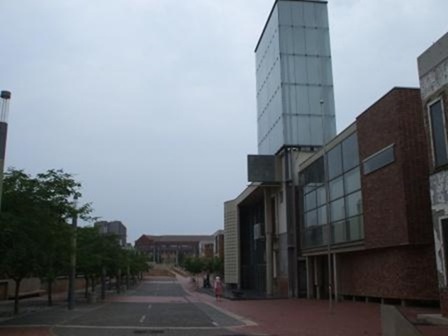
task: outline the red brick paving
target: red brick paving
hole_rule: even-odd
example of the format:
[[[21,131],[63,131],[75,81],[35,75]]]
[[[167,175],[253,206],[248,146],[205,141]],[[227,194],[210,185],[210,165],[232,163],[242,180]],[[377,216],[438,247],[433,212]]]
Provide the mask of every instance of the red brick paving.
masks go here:
[[[32,327],[34,328],[0,328],[0,335],[3,336],[51,336],[53,335],[50,330],[50,328],[36,328]]]

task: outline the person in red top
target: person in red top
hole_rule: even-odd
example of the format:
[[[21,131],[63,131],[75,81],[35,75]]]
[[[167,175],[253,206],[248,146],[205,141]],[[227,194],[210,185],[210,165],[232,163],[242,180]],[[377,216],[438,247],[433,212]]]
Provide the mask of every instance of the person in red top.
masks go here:
[[[214,285],[214,289],[215,295],[217,301],[220,301],[223,293],[223,285],[219,276],[218,275],[215,279]]]

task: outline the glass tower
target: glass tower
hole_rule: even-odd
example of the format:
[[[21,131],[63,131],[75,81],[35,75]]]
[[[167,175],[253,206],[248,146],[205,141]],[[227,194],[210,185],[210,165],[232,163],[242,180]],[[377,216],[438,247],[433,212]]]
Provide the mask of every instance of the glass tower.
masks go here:
[[[257,123],[258,129],[258,154],[275,154],[284,146],[292,146],[307,147],[321,146],[336,135],[335,114],[327,3],[323,1],[311,0],[276,0],[255,50],[256,58]]]

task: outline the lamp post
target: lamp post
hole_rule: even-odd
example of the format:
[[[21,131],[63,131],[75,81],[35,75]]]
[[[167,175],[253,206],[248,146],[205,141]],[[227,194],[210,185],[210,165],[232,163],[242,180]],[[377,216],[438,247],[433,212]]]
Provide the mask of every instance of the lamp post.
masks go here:
[[[1,91],[0,96],[1,101],[0,120],[0,212],[1,210],[1,205],[3,186],[4,164],[6,148],[7,130],[8,126],[7,121],[9,109],[9,102],[11,98],[11,92],[7,91]]]
[[[78,216],[76,212],[77,204],[77,195],[74,198],[74,206],[75,210],[72,219],[72,231],[71,244],[70,261],[70,265],[68,289],[68,309],[72,311],[75,307],[75,291],[76,269],[76,250],[77,240],[76,242]]]
[[[325,134],[324,109],[324,100],[320,100],[321,119],[322,125],[322,141],[324,161],[324,183],[326,198],[326,209],[327,235],[328,242],[327,245],[328,271],[328,280],[329,302],[329,312],[332,313],[333,312],[332,285],[332,278],[331,255],[331,244],[332,238],[331,217],[330,196],[329,185],[328,164],[328,160],[326,148]]]

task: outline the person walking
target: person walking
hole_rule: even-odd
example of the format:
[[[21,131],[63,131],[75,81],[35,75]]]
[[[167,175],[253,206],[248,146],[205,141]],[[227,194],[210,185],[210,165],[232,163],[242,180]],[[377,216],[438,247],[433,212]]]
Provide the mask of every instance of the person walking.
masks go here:
[[[217,301],[219,302],[221,299],[223,292],[223,285],[219,276],[218,275],[215,279],[214,285],[214,289],[216,300]]]

